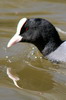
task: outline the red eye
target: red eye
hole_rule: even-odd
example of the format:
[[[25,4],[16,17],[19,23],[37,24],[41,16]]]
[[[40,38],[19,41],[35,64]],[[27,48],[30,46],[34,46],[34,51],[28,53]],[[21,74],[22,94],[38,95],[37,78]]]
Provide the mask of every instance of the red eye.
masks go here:
[[[27,26],[26,31],[29,29]]]

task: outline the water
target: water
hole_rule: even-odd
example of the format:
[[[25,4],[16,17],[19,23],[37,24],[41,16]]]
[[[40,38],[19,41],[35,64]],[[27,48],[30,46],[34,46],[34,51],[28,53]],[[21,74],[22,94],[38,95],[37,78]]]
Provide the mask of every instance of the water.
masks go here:
[[[21,43],[11,47],[12,48],[7,49],[7,44],[10,38],[14,35],[16,31],[16,27],[19,20],[24,17],[32,18],[37,17],[45,18],[54,24],[55,26],[60,28],[66,31],[66,15],[65,11],[66,7],[66,1],[64,0],[32,0],[34,1],[28,0],[5,0],[7,1],[1,0],[0,3],[0,99],[3,100],[43,100],[66,100],[66,63],[61,63],[59,64],[53,63],[45,59],[42,59],[42,56],[38,50],[34,45],[26,43]],[[63,40],[66,40],[66,35],[58,33]]]

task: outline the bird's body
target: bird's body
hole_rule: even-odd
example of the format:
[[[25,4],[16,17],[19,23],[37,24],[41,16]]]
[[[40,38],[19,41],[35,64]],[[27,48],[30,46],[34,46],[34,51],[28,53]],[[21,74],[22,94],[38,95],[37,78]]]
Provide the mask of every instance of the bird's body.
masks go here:
[[[48,55],[47,56],[48,59],[52,61],[61,62],[66,62],[66,41],[62,43],[56,50],[52,52]]]
[[[61,40],[55,27],[48,21],[44,19],[38,18],[34,18],[26,19],[28,18],[24,18],[20,20],[18,24],[17,29],[16,35],[13,36],[13,37],[8,44],[7,48],[8,47],[12,46],[12,45],[17,43],[18,42],[26,42],[34,44],[39,49],[42,54],[50,60],[57,61],[61,61],[66,62],[66,52],[65,54],[66,50],[66,40],[65,42]]]

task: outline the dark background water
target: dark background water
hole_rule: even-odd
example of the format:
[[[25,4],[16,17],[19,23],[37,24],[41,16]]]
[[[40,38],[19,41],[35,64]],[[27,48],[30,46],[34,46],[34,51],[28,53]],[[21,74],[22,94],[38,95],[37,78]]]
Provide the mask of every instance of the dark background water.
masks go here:
[[[54,24],[54,26],[58,27],[64,30],[65,32],[66,28],[66,12],[65,14],[66,6],[66,0],[26,0],[1,0],[0,3],[0,100],[66,100],[66,64],[64,63],[60,64],[56,64],[49,61],[41,58],[42,56],[38,50],[34,45],[25,43],[21,43],[14,46],[8,49],[7,48],[7,44],[10,38],[14,35],[16,31],[16,27],[19,20],[24,17],[32,18],[37,17],[44,18],[48,20]],[[14,83],[13,80],[17,80],[18,77],[21,80],[17,81],[18,84],[22,89],[17,88]],[[60,37],[64,40],[66,39],[66,35],[62,34],[59,33]],[[7,69],[10,73],[11,79],[9,77],[7,73]],[[10,68],[10,72],[9,70]]]

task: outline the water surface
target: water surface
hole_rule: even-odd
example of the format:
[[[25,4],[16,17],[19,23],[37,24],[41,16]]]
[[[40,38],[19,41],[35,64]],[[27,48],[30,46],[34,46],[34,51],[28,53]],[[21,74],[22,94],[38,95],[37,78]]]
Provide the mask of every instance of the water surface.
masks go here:
[[[0,3],[0,99],[3,100],[43,100],[66,100],[66,63],[59,63],[61,64],[52,63],[52,62],[45,59],[42,59],[42,56],[38,50],[35,46],[31,44],[25,43],[16,44],[16,45],[8,49],[7,48],[7,44],[10,38],[14,35],[16,31],[16,27],[19,20],[24,17],[33,18],[37,17],[44,18],[48,20],[54,24],[54,26],[58,27],[64,30],[66,30],[66,15],[65,11],[66,7],[66,1],[64,0],[32,0],[34,1],[28,0],[5,0],[7,1],[1,0]],[[22,89],[17,88],[14,83],[13,79],[18,80],[17,83]],[[59,32],[60,37],[64,40],[66,39],[66,35],[64,34],[60,34]],[[7,73],[7,70],[10,69],[10,73],[12,77],[10,79]]]

